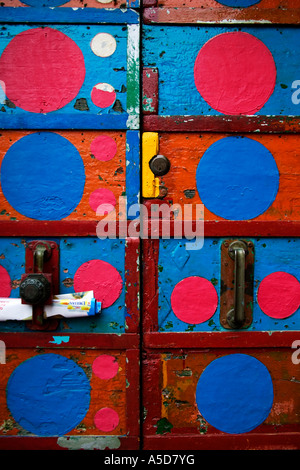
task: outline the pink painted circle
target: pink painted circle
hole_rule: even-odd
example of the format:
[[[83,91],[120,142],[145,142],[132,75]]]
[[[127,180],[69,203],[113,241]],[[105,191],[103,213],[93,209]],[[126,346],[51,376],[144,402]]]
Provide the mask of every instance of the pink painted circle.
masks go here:
[[[111,408],[107,407],[99,410],[96,414],[94,418],[94,421],[96,428],[104,432],[110,432],[112,431],[118,426],[119,422],[119,417],[117,412]]]
[[[17,106],[26,111],[37,113],[45,113],[57,110],[62,108],[76,97],[85,79],[85,67],[83,54],[80,49],[72,39],[60,31],[47,27],[41,28],[29,29],[18,34],[12,39],[3,52],[0,61],[0,76],[5,85],[7,97]]]
[[[107,135],[103,135],[96,137],[92,142],[90,148],[92,155],[97,159],[101,161],[109,161],[115,156],[117,152],[117,144],[114,139]]]
[[[106,108],[110,106],[115,102],[116,98],[116,93],[114,89],[110,84],[104,83],[99,83],[93,87],[91,94],[91,98],[93,103],[98,107],[102,108]]]
[[[77,270],[74,277],[74,288],[76,292],[81,292],[93,290],[96,300],[102,302],[102,308],[106,308],[112,305],[119,297],[122,291],[123,285],[122,277],[116,269],[110,263],[100,260],[95,259],[83,263]]]
[[[1,265],[0,266],[0,297],[9,297],[11,293],[11,281],[10,276],[7,270]]]
[[[264,43],[251,34],[243,32],[227,32],[216,36],[208,41],[199,52],[194,65],[194,77],[196,88],[204,100],[214,109],[224,114],[238,115],[245,114],[253,114],[260,110],[269,99],[274,90],[276,79],[276,67],[272,54]]]
[[[116,204],[116,200],[115,196],[111,190],[105,188],[101,188],[92,192],[89,199],[90,208],[95,211],[99,215],[106,215],[111,212],[114,208]]]
[[[263,312],[270,317],[278,319],[282,319],[290,317],[300,306],[300,283],[294,276],[286,272],[277,271],[265,277],[260,284],[257,295],[258,304]]]
[[[92,365],[92,370],[95,375],[101,379],[106,380],[108,380],[116,376],[118,372],[119,366],[117,361],[115,357],[110,355],[106,355],[105,354],[98,356],[94,361]]]
[[[218,302],[218,296],[215,288],[210,281],[204,278],[196,276],[192,276],[184,279],[175,286],[171,295],[171,304],[173,311],[177,318],[186,323],[193,324],[203,323],[212,317],[217,308]]]

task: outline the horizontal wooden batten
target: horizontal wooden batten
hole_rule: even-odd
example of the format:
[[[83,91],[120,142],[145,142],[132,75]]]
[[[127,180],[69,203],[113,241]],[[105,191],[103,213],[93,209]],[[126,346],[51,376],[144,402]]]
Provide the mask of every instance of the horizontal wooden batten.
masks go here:
[[[67,23],[82,24],[86,23],[93,24],[103,23],[107,24],[134,23],[139,23],[139,18],[138,13],[132,9],[128,8],[123,9],[113,8],[115,9],[97,8],[77,8],[63,7],[59,8],[43,7],[38,8],[18,7],[1,7],[1,21],[9,23],[39,23],[46,22],[47,24],[56,23]]]
[[[139,348],[139,335],[133,333],[119,334],[90,334],[82,333],[62,334],[59,332],[51,331],[53,332],[19,333],[0,333],[0,340],[4,341],[7,350],[11,348],[31,348],[70,349],[74,348],[95,349],[135,349]]]
[[[175,434],[154,436],[144,436],[144,449],[159,450],[175,449],[180,450],[188,450],[192,449],[203,450],[267,450],[299,450],[299,432],[282,432],[277,434],[273,433],[264,434],[263,432],[259,433],[253,433],[245,435],[226,435],[222,433],[214,435],[186,436],[181,435],[173,436]]]
[[[257,23],[262,24],[300,24],[300,12],[299,8],[292,9],[276,8],[263,9],[259,8],[233,8],[183,7],[175,7],[163,6],[158,7],[151,1],[146,6],[143,12],[143,19],[146,24],[162,23],[171,24],[209,24],[213,23],[218,24],[253,24]]]
[[[68,448],[59,444],[59,438],[55,437],[38,437],[16,436],[11,436],[7,437],[0,437],[0,450],[68,450]],[[140,441],[139,437],[129,436],[119,436],[115,441],[120,443],[119,447],[115,449],[116,451],[131,450],[139,450],[140,446],[139,441]],[[81,437],[82,447],[86,450],[85,440],[91,442],[94,436],[87,436],[85,437]],[[65,441],[70,441],[70,447],[72,450],[72,439],[75,436],[66,436]]]
[[[213,236],[237,236],[258,237],[262,236],[275,237],[300,236],[300,221],[222,221],[204,220],[204,237]],[[160,222],[159,230],[153,239],[163,238],[163,230],[162,225]],[[174,237],[174,227],[175,223],[172,219],[170,222],[170,237]],[[151,241],[151,221],[148,222],[148,237]],[[196,221],[190,222],[193,233],[195,233],[196,227]],[[160,201],[152,200],[152,205],[157,204]],[[145,225],[143,234],[147,234],[147,228]],[[184,222],[182,222],[182,228],[184,234]],[[148,212],[150,209],[148,205]]]
[[[1,222],[0,227],[0,236],[5,237],[10,236],[37,237],[41,236],[45,237],[70,236],[98,236],[96,232],[98,221],[64,221],[60,222],[52,221],[12,221],[8,222]],[[300,221],[210,221],[204,221],[204,236],[265,236],[272,237],[295,236],[300,236]],[[151,220],[148,223],[148,237],[146,236],[147,232],[147,228],[144,224],[143,237],[151,239]],[[128,227],[133,224],[138,234],[139,232],[139,220],[128,221]],[[174,231],[174,221],[170,220],[170,230],[171,238]],[[117,221],[116,226],[116,239],[120,232],[119,224]],[[163,232],[161,226],[159,232],[154,239],[162,236]],[[193,232],[196,227],[196,222],[191,222]],[[152,204],[157,204],[160,200],[151,200]]]
[[[168,350],[185,349],[191,350],[205,348],[223,348],[228,349],[247,348],[281,348],[292,347],[293,342],[299,339],[299,332],[295,331],[257,332],[211,332],[165,333],[157,332],[145,333],[143,336],[143,344],[144,348],[159,349]]]
[[[44,236],[97,236],[97,224],[100,222],[95,220],[84,221],[80,220],[76,221],[16,221],[0,222],[0,236],[41,236],[41,234]],[[116,222],[116,235],[118,235],[120,228],[118,222]],[[131,221],[127,223],[139,224],[137,223],[139,222]]]
[[[160,131],[177,132],[225,132],[248,133],[252,132],[267,133],[300,133],[300,117],[272,116],[173,116],[143,115],[143,131],[160,132]]]

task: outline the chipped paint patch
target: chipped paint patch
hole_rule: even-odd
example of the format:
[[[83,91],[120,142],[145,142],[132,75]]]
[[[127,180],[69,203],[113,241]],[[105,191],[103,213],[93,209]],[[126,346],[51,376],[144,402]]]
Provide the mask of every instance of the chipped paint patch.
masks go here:
[[[92,450],[96,449],[100,450],[111,449],[118,449],[121,444],[120,439],[116,436],[89,436],[81,437],[75,436],[64,436],[58,438],[57,443],[60,447],[66,448],[70,450]]]
[[[53,336],[53,341],[49,341],[49,343],[53,343],[59,345],[63,343],[68,343],[70,339],[70,337],[68,336]]]

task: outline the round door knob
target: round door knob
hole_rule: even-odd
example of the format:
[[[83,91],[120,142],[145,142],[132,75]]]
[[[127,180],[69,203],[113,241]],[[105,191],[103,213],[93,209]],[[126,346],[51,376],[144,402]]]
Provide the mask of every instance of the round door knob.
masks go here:
[[[41,274],[33,274],[28,276],[20,283],[20,295],[23,300],[27,303],[33,305],[44,303],[49,297],[51,293],[51,286],[50,282],[46,278],[46,277]]]
[[[170,162],[167,157],[166,157],[162,155],[156,155],[150,160],[149,165],[151,170],[154,174],[156,176],[162,176],[169,172],[170,166]]]

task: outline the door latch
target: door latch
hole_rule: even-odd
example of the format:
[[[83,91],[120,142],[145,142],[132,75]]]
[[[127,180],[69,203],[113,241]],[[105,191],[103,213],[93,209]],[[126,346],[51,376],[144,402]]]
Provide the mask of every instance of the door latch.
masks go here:
[[[58,319],[44,319],[44,306],[52,304],[53,295],[59,293],[59,272],[58,268],[59,260],[59,256],[58,245],[52,241],[37,240],[29,242],[26,247],[25,261],[26,263],[26,273],[22,276],[20,286],[20,296],[23,303],[32,305],[32,321],[27,323],[28,328],[36,330],[53,330],[57,328],[58,323]]]
[[[238,240],[225,240],[221,247],[221,298],[220,319],[222,326],[228,329],[240,329],[247,328],[252,324],[253,310],[253,293],[254,253],[254,246],[252,241]]]
[[[159,198],[161,199],[167,196],[168,191],[166,186],[161,182],[159,177],[161,177],[168,173],[170,169],[170,162],[168,158],[159,154],[159,137],[157,132],[144,132],[142,139],[143,146],[142,171],[143,180],[142,183],[142,196],[145,198]]]

